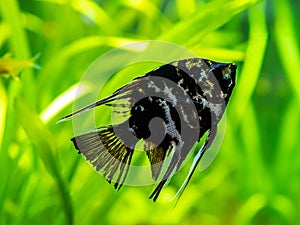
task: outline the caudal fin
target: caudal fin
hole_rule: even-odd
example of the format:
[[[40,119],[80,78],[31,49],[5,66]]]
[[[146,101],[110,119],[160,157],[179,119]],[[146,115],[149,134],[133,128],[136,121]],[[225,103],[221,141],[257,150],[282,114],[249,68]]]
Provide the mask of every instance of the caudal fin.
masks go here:
[[[95,168],[98,171],[107,179],[109,183],[113,182],[116,189],[120,189],[124,182],[127,176],[133,153],[133,149],[126,146],[122,140],[116,135],[114,131],[113,126],[106,126],[89,133],[80,135],[75,137],[71,139],[73,141],[75,148],[79,150],[79,153],[83,154],[86,158]]]

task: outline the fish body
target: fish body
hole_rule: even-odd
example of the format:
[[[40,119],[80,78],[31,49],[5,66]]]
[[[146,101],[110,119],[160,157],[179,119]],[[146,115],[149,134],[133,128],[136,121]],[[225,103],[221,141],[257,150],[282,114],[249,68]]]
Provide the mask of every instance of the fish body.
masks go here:
[[[192,58],[172,62],[164,65],[141,76],[116,91],[111,95],[62,118],[62,120],[69,119],[95,107],[105,104],[111,106],[116,116],[120,116],[125,118],[124,122],[98,128],[94,131],[71,138],[75,146],[98,171],[110,182],[114,182],[114,188],[119,189],[125,181],[130,165],[136,143],[142,139],[144,144],[144,150],[150,162],[153,179],[160,182],[150,196],[155,202],[165,184],[180,167],[195,143],[207,132],[209,133],[205,143],[196,155],[194,162],[187,177],[180,190],[183,191],[190,179],[196,167],[204,153],[210,146],[215,136],[218,124],[225,110],[235,84],[236,65],[231,63],[221,63],[199,58]],[[161,175],[164,162],[168,156],[172,156],[166,169]]]

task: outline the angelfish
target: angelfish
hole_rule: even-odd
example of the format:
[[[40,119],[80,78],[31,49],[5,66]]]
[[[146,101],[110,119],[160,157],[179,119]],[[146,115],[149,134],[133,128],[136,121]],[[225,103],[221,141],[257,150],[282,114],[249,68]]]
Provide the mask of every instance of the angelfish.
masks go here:
[[[171,62],[149,72],[137,78],[114,92],[109,96],[64,117],[59,121],[64,121],[98,106],[105,105],[111,106],[116,114],[125,118],[125,122],[104,126],[72,138],[75,148],[107,179],[109,183],[113,182],[116,189],[121,189],[129,170],[136,143],[142,138],[145,152],[151,165],[152,178],[159,183],[149,197],[155,201],[166,183],[180,167],[196,142],[200,141],[201,137],[207,132],[208,134],[203,145],[196,155],[187,176],[178,192],[181,195],[191,178],[201,158],[213,141],[216,135],[218,123],[222,117],[234,87],[237,66],[232,63],[222,63],[200,58],[191,58]],[[167,166],[165,161],[169,156]]]

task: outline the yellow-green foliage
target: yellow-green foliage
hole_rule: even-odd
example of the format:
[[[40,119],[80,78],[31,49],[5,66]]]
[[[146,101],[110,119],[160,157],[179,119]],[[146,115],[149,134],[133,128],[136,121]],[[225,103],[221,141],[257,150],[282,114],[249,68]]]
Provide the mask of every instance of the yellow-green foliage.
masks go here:
[[[96,224],[179,224],[229,225],[262,224],[267,225],[298,224],[300,220],[300,120],[299,15],[299,0],[277,0],[271,1],[249,0],[147,0],[140,1],[76,0],[49,0],[45,1],[27,0],[0,0],[0,117],[0,225],[69,224],[85,225]],[[200,57],[227,62],[231,61],[238,64],[237,84],[227,110],[226,131],[218,156],[209,168],[201,172],[197,170],[175,209],[169,201],[185,178],[188,168],[183,168],[163,191],[158,202],[154,203],[147,198],[153,187],[124,187],[117,192],[78,155],[69,139],[73,136],[72,122],[57,123],[58,119],[71,112],[74,94],[80,86],[79,98],[89,92],[89,87],[78,83],[84,72],[95,59],[114,47],[140,40],[160,40],[172,42],[187,48]],[[154,65],[146,63],[147,69],[141,65],[131,66],[119,72],[118,79],[110,79],[102,95],[111,93],[132,78],[132,74],[140,75]],[[106,122],[110,112],[100,114],[99,120]],[[19,80],[7,78],[1,75],[18,76]],[[41,56],[35,60],[30,58],[38,52]],[[33,69],[35,62],[40,66],[40,70]],[[13,57],[2,57],[9,52]]]

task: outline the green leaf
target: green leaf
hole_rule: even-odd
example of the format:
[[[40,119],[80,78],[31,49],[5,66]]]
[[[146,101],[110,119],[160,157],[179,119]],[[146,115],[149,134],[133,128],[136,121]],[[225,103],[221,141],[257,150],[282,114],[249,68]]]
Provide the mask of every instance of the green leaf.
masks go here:
[[[7,98],[5,88],[1,81],[0,83],[0,115],[0,122],[1,120],[0,127],[0,148],[1,150],[2,143],[4,132],[6,118],[7,106]]]
[[[193,44],[198,42],[203,36],[216,29],[220,27],[232,19],[236,15],[246,10],[259,1],[257,0],[243,0],[245,1],[235,0],[231,1],[225,0],[216,0],[218,1],[213,1],[204,6],[202,3],[200,6],[202,8],[198,8],[193,15],[182,21],[176,24],[170,31],[165,33],[161,36],[159,38],[164,40],[171,41],[181,44],[185,44],[185,46],[189,46]]]
[[[25,100],[20,97],[15,99],[15,110],[18,117],[19,121],[26,133],[31,142],[33,143],[36,148],[37,152],[48,172],[52,176],[56,183],[62,202],[67,222],[68,225],[73,224],[73,215],[70,197],[67,187],[61,175],[59,165],[57,159],[55,155],[55,147],[56,149],[55,139],[45,125],[40,119],[38,115],[33,108],[31,108]]]
[[[300,57],[299,50],[299,43],[297,39],[297,35],[300,32],[296,30],[299,29],[299,19],[298,22],[298,26],[293,16],[293,12],[291,4],[287,1],[283,1],[275,0],[275,17],[274,30],[275,30],[274,34],[277,47],[279,52],[279,56],[281,61],[288,80],[296,96],[300,101],[300,90],[299,86],[300,78],[300,66],[299,61]]]
[[[41,121],[36,113],[33,108],[32,108],[26,103],[24,99],[20,98],[16,98],[15,103],[15,107],[16,113],[21,124],[27,135],[32,142],[35,146],[37,150],[38,155],[42,160],[46,168],[50,174],[54,177],[59,176],[59,171],[57,161],[54,155],[55,147],[55,140],[54,138]]]
[[[242,70],[240,73],[240,78],[239,78],[237,87],[235,89],[235,93],[237,93],[231,101],[231,106],[228,110],[229,116],[233,115],[237,125],[243,118],[246,110],[256,87],[261,71],[262,66],[264,62],[265,57],[264,57],[268,41],[268,33],[266,19],[264,12],[265,10],[265,4],[261,3],[263,4],[258,5],[250,10],[249,11],[249,38],[245,59]]]

